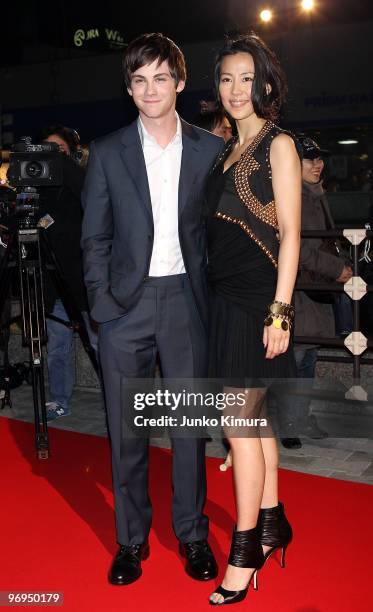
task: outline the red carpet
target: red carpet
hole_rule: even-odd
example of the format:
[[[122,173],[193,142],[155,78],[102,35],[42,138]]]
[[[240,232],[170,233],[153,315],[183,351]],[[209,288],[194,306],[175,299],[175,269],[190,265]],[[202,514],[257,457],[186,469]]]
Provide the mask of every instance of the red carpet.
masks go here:
[[[113,587],[106,582],[106,573],[116,547],[108,444],[106,439],[59,430],[50,430],[52,455],[48,461],[39,461],[35,458],[32,425],[1,417],[0,421],[1,517],[1,535],[0,590],[64,592],[64,610],[89,612],[113,610],[140,611],[210,611],[207,598],[215,584],[194,582],[185,575],[170,524],[170,453],[157,449],[151,451],[151,484],[154,507],[154,523],[151,535],[151,556],[143,565],[144,574],[141,580],[129,587]],[[274,559],[270,560],[259,576],[259,592],[250,591],[246,600],[233,609],[267,612],[346,612],[371,610],[371,551],[372,547],[371,512],[373,497],[373,487],[281,470],[280,479],[281,496],[294,529],[295,539],[288,551],[286,569],[282,571]],[[209,498],[206,510],[211,519],[211,543],[223,572],[233,520],[233,503],[230,472],[220,473],[217,459],[208,459]]]

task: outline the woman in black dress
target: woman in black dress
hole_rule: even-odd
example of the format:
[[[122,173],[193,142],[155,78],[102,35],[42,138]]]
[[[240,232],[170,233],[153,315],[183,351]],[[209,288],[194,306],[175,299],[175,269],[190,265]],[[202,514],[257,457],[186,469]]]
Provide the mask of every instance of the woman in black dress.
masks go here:
[[[294,311],[291,302],[297,272],[300,240],[301,180],[301,166],[294,138],[274,124],[287,87],[282,72],[274,53],[255,34],[228,41],[218,55],[215,68],[215,77],[219,102],[236,123],[238,136],[230,140],[211,174],[207,188],[209,271],[212,297],[211,312],[211,343],[210,376],[224,380],[225,389],[237,393],[237,405],[230,409],[230,415],[258,418],[262,416],[269,379],[295,377],[294,357],[289,342]],[[210,597],[211,605],[235,603],[244,598],[252,578],[256,589],[257,571],[274,550],[282,548],[282,559],[292,536],[291,528],[285,516],[283,506],[278,500],[277,474],[278,454],[276,440],[265,430],[245,430],[233,427],[224,430],[231,446],[237,513],[237,521],[233,534],[227,569],[222,584]],[[244,392],[244,404],[238,401]]]

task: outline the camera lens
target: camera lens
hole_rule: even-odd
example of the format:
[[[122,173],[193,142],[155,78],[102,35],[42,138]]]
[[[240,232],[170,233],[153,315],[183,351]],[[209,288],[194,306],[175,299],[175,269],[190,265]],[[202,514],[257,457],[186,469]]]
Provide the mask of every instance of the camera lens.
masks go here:
[[[27,163],[25,167],[25,172],[28,177],[33,178],[38,178],[42,175],[43,171],[43,165],[40,163],[36,161],[32,161],[28,163]]]

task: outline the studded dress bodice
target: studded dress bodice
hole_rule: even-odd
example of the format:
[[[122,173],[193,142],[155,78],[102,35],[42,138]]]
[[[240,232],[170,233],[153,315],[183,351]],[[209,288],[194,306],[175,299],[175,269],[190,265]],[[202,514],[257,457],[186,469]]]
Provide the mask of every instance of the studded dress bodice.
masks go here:
[[[279,244],[277,236],[278,226],[271,176],[271,170],[269,158],[270,147],[273,137],[283,130],[268,121],[239,159],[224,173],[224,163],[235,141],[228,143],[225,151],[217,161],[208,181],[207,190],[207,206],[209,211],[207,224],[208,241],[209,281],[215,292],[262,317],[268,304],[274,297],[277,279],[277,263]]]
[[[225,175],[223,171],[224,163],[235,143],[234,138],[229,142],[215,165],[207,186],[207,195],[209,215],[234,224],[241,228],[262,250],[274,267],[277,267],[279,245],[278,236],[278,224],[272,182],[270,159],[270,146],[274,137],[283,132],[294,138],[292,134],[281,129],[270,121],[266,121],[261,130],[243,153],[238,161],[231,166],[237,201],[235,205],[232,199],[222,203],[221,198],[224,189]]]
[[[263,343],[264,320],[268,305],[273,301],[277,282],[277,263],[279,244],[277,237],[278,226],[272,184],[269,155],[272,138],[282,130],[267,121],[260,132],[238,161],[223,172],[224,161],[229,154],[234,141],[227,144],[226,151],[217,161],[208,181],[206,193],[208,256],[210,301],[209,376],[223,380],[228,385],[235,387],[259,387],[273,379],[295,377],[296,373],[293,351],[289,349],[274,359],[266,359]]]

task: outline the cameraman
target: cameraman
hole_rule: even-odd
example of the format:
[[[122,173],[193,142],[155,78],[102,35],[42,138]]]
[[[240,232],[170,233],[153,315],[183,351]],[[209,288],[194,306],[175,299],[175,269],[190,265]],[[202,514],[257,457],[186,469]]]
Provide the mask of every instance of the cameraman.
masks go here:
[[[57,259],[65,286],[83,316],[91,344],[97,354],[97,335],[89,318],[87,300],[82,271],[82,262],[80,246],[82,215],[80,197],[84,179],[84,171],[77,162],[79,137],[76,131],[61,125],[54,125],[42,129],[38,141],[58,143],[62,155],[63,173],[63,184],[58,187],[49,186],[40,188],[40,215],[48,242]],[[47,323],[48,338],[47,359],[49,382],[49,395],[50,401],[46,403],[48,421],[70,414],[70,403],[75,380],[75,369],[73,361],[73,330],[63,324],[48,318]],[[52,282],[46,274],[45,285],[45,311],[62,320],[69,321],[68,316]]]

